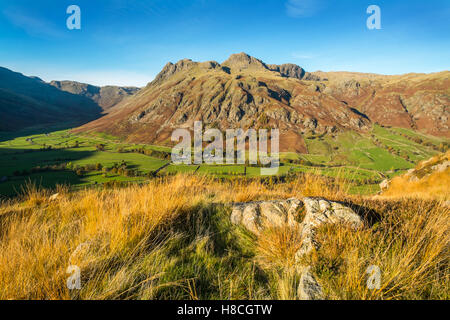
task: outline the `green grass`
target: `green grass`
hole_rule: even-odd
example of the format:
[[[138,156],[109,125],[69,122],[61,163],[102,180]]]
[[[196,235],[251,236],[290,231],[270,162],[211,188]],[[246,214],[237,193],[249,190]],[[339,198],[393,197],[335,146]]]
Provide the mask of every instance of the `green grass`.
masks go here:
[[[137,168],[145,173],[156,170],[161,167],[169,161],[157,159],[145,155],[133,153],[124,153],[102,152],[94,152],[82,159],[73,162],[74,165],[79,165],[81,166],[91,164],[101,163],[103,166],[110,167],[114,164],[122,161],[126,162],[132,166]]]
[[[152,298],[163,299],[172,299],[176,297],[180,299],[249,299],[253,298],[264,299],[270,294],[271,286],[267,284],[268,279],[264,272],[253,263],[250,258],[254,257],[254,249],[248,241],[254,237],[242,229],[231,224],[226,211],[221,207],[207,206],[200,209],[196,216],[192,217],[192,221],[201,221],[201,224],[188,221],[179,225],[178,236],[171,239],[157,254],[165,259],[170,258],[173,262],[166,264],[162,274],[161,283],[175,283],[181,279],[195,279],[195,286],[188,280],[184,291],[174,286],[161,287]]]
[[[71,163],[74,167],[99,164],[109,168],[118,163],[125,161],[129,169],[138,170],[143,176],[168,164],[170,160],[164,160],[139,153],[135,150],[149,150],[170,153],[171,148],[164,146],[125,143],[120,138],[100,133],[77,135],[65,130],[27,135],[25,131],[22,136],[17,137],[10,134],[0,134],[0,178],[7,177],[9,181],[0,183],[0,195],[13,195],[28,179],[48,188],[62,183],[80,187],[99,184],[114,180],[135,182],[145,180],[144,177],[131,178],[113,174],[104,175],[100,172],[90,172],[78,177],[73,171],[50,172],[21,176],[13,175],[17,171],[29,171],[34,167],[50,166]],[[368,180],[375,181],[400,174],[413,167],[419,161],[429,158],[437,153],[435,147],[449,140],[429,136],[410,130],[398,128],[386,128],[375,125],[372,131],[367,133],[347,132],[317,136],[309,136],[305,138],[308,154],[299,154],[291,152],[280,152],[281,165],[277,174],[284,175],[291,173],[309,172],[363,182]],[[245,169],[243,165],[193,165],[170,165],[161,170],[161,174],[168,174],[192,172],[221,177],[245,176],[250,178],[260,176],[260,168],[252,167]],[[377,192],[377,183],[365,187],[358,183],[353,190],[357,193]],[[418,136],[424,143],[413,142]],[[97,150],[99,145],[103,146],[103,151]],[[49,147],[53,150],[41,151]]]
[[[398,134],[395,134],[391,131],[398,132],[403,132],[408,135],[409,135],[406,130],[400,131],[389,130],[375,125],[374,131],[373,131],[376,135],[384,144],[388,145],[404,154],[407,154],[411,160],[415,161],[419,161],[424,160],[430,158],[430,155],[434,155],[438,153],[431,148],[416,143]],[[433,139],[427,140],[436,145],[439,145],[439,139]],[[421,134],[422,139],[430,139]]]
[[[361,134],[354,132],[346,132],[338,134],[334,136],[328,135],[321,138],[309,139],[305,140],[310,154],[301,156],[303,158],[317,164],[325,164],[329,166],[339,166],[355,167],[373,170],[383,172],[399,169],[404,170],[414,167],[415,162],[428,158],[437,153],[431,149],[413,142],[399,135],[395,135],[383,128],[375,126],[372,133],[379,140],[404,154],[408,155],[411,161],[404,160],[404,158],[376,145],[369,134]]]
[[[113,142],[106,142],[96,137],[87,137],[74,135],[65,130],[44,134],[38,134],[16,138],[0,142],[0,177],[8,177],[8,181],[0,183],[0,195],[9,196],[16,194],[28,180],[44,187],[53,187],[57,184],[64,184],[76,186],[85,186],[98,184],[113,180],[122,181],[142,181],[144,178],[132,178],[108,173],[106,178],[99,172],[90,172],[78,177],[74,172],[69,170],[54,172],[53,171],[30,174],[32,168],[71,163],[74,167],[79,166],[94,165],[99,163],[104,167],[111,167],[115,164],[125,161],[130,169],[136,169],[145,174],[157,170],[169,162],[138,153],[127,153],[125,148],[123,153],[116,152],[117,148],[124,147],[131,148],[137,146],[120,144]],[[105,144],[105,151],[98,151],[95,146],[99,144]],[[25,170],[27,174],[17,176],[13,173],[17,171],[21,173]],[[42,148],[51,146],[52,149],[43,151]],[[152,145],[145,147],[151,149]],[[160,150],[164,148],[153,148]]]
[[[0,196],[13,196],[17,194],[22,194],[24,190],[26,184],[31,183],[37,186],[45,188],[53,188],[57,185],[71,185],[80,186],[87,183],[83,179],[77,176],[74,172],[68,171],[64,171],[60,172],[48,172],[36,174],[31,174],[26,177],[10,177],[8,181],[0,183]]]

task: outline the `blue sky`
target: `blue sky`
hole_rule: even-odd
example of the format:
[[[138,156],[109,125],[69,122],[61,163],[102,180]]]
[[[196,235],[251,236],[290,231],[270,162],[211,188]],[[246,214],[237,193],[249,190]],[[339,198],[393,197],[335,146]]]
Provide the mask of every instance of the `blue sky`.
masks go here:
[[[143,86],[152,79],[168,61],[176,62],[184,57],[198,61],[215,60],[222,63],[230,54],[244,51],[268,63],[295,63],[310,71],[352,71],[397,74],[412,72],[434,72],[450,69],[450,0],[254,0],[120,0],[0,0],[0,65],[28,75],[36,75],[47,81],[70,79],[100,85],[110,84]],[[66,8],[74,3],[81,8],[81,30],[67,30],[66,25]],[[367,30],[367,7],[374,4],[381,8],[381,30]]]

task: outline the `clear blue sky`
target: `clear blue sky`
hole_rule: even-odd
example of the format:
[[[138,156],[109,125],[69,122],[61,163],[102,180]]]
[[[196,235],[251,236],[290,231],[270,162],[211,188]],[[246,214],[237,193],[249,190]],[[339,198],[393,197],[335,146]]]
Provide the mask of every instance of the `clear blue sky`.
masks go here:
[[[268,63],[295,63],[310,71],[354,71],[393,74],[412,72],[434,72],[450,69],[450,0],[220,0],[32,0],[0,0],[0,65],[28,75],[36,75],[48,81],[69,79],[96,84],[144,85],[154,77],[168,61],[176,62],[184,57],[198,61],[215,60],[222,63],[230,54],[244,51]],[[82,29],[70,31],[66,27],[66,8],[74,3],[81,8]],[[382,30],[367,30],[367,6],[375,4],[381,8]]]

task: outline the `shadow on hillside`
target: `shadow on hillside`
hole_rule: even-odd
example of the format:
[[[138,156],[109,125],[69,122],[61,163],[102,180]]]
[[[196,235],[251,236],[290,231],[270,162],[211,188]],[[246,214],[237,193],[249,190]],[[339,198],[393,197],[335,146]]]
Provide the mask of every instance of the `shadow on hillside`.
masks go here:
[[[103,109],[93,100],[85,96],[72,93],[61,89],[36,77],[27,77],[20,73],[4,68],[0,67],[0,131],[7,133],[8,136],[22,134],[18,131],[28,130],[32,134],[40,132],[43,129],[49,131],[55,126],[61,129],[66,129],[71,127],[78,126],[96,119],[102,115]]]
[[[240,228],[232,224],[229,215],[228,209],[221,204],[209,203],[201,203],[186,207],[179,212],[176,219],[167,227],[148,234],[146,246],[149,255],[156,250],[162,250],[169,259],[176,259],[177,263],[169,265],[164,271],[167,278],[182,279],[195,279],[195,287],[201,294],[200,299],[214,299],[214,293],[217,289],[217,279],[225,283],[224,273],[241,272],[246,275],[250,270],[247,263],[254,256],[248,249],[248,241],[252,241],[241,234]],[[164,299],[164,297],[177,297],[177,299],[184,299],[190,297],[175,286],[165,286],[155,291],[155,299]],[[251,270],[255,283],[266,284],[269,280],[264,271],[254,264]],[[136,288],[126,294],[131,296],[140,288]],[[217,273],[217,268],[220,268],[221,272]]]
[[[81,126],[91,121],[95,120],[99,118],[104,115],[99,114],[99,115],[88,120],[83,121],[69,122],[65,122],[57,124],[50,125],[36,126],[23,129],[16,131],[0,131],[0,142],[2,142],[28,136],[35,135],[45,134],[53,132],[76,128]]]
[[[348,207],[349,207],[356,213],[360,216],[367,222],[369,226],[372,226],[381,220],[381,215],[376,211],[370,208],[352,203],[348,202],[342,202],[342,204]]]
[[[8,198],[23,194],[23,192],[30,183],[42,188],[54,189],[58,185],[75,185],[84,183],[83,178],[79,176],[72,170],[64,169],[61,165],[84,159],[92,155],[95,152],[87,151],[78,151],[62,149],[57,149],[45,151],[41,150],[19,149],[12,149],[0,148],[0,198]]]

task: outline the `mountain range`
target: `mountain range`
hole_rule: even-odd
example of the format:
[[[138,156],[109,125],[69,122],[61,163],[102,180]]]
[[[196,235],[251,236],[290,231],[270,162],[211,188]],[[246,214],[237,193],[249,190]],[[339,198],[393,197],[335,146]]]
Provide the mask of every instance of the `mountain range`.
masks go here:
[[[98,87],[71,81],[54,81],[47,83],[37,77],[28,77],[0,66],[0,132],[11,131],[16,131],[28,128],[51,126],[66,123],[70,127],[77,126],[98,118],[107,113],[110,108],[128,96],[137,92],[139,88],[126,88],[110,86],[104,87]]]
[[[130,98],[114,106],[107,115],[75,130],[79,132],[100,131],[121,137],[131,142],[168,143],[172,132],[175,128],[193,128],[193,121],[202,120],[206,127],[229,128],[262,128],[275,127],[280,129],[280,149],[286,151],[306,151],[303,136],[310,134],[323,134],[349,130],[361,132],[368,131],[375,123],[412,129],[433,135],[449,137],[450,75],[448,71],[429,74],[409,74],[396,76],[343,72],[308,72],[295,64],[272,65],[243,53],[233,55],[221,64],[215,61],[197,62],[186,59],[174,63],[168,63],[151,83]]]
[[[111,87],[97,87],[70,81],[54,81],[46,83],[37,78],[23,76],[5,69],[0,69],[0,131],[18,129],[32,124],[52,122],[62,118],[83,124],[74,132],[104,132],[131,142],[162,144],[170,144],[171,133],[177,128],[193,128],[194,121],[201,120],[206,128],[211,127],[222,129],[233,128],[280,128],[280,150],[306,152],[304,137],[309,135],[332,134],[348,130],[367,133],[374,124],[407,128],[433,135],[449,137],[450,71],[427,74],[386,75],[346,72],[309,72],[294,64],[275,65],[266,63],[245,53],[233,54],[222,64],[214,61],[196,62],[188,59],[166,64],[160,73],[145,88]]]
[[[81,83],[73,81],[51,81],[49,84],[63,91],[82,96],[88,98],[92,100],[102,108],[103,112],[106,112],[115,105],[122,101],[126,97],[134,94],[140,89],[136,87],[103,86],[103,87],[94,86],[89,84]]]

